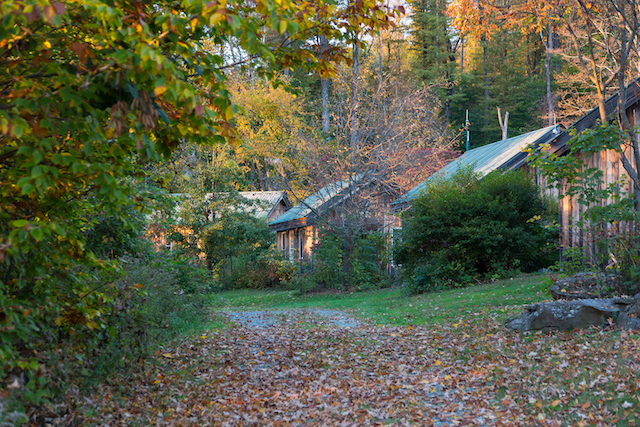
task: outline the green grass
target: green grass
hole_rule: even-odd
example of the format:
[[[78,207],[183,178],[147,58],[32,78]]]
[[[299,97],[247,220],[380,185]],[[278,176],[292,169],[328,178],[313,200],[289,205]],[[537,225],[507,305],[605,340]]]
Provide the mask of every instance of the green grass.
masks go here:
[[[321,308],[343,309],[351,311],[356,316],[370,319],[376,323],[386,325],[415,325],[437,323],[457,318],[463,313],[469,314],[488,309],[508,316],[515,308],[525,304],[539,302],[549,298],[548,293],[549,282],[545,275],[520,275],[513,278],[475,286],[419,295],[407,295],[402,288],[394,288],[364,292],[342,293],[319,293],[301,294],[296,291],[267,291],[245,290],[229,291],[212,295],[211,302],[216,310],[255,310]]]

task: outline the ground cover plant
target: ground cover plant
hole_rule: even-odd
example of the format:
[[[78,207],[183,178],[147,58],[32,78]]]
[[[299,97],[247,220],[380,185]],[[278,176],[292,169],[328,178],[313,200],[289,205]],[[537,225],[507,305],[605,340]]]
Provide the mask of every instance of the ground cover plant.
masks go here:
[[[196,425],[410,425],[633,426],[640,422],[638,397],[640,334],[607,327],[572,332],[516,333],[502,327],[505,319],[521,310],[521,304],[545,299],[548,282],[544,276],[530,275],[473,287],[412,296],[391,289],[365,293],[299,295],[288,291],[231,291],[212,296],[218,321],[205,331],[168,341],[130,384],[104,385],[83,400],[74,412],[74,422],[83,425],[106,423],[113,425]],[[348,329],[335,326],[324,314],[334,308],[342,308],[357,325]]]

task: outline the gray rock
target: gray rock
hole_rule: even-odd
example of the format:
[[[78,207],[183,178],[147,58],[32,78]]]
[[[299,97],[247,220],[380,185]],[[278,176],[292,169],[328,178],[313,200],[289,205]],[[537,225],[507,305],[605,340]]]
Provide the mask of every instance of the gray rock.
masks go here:
[[[640,329],[640,320],[635,313],[627,314],[629,313],[622,312],[616,320],[617,325],[622,328],[627,329],[635,330]]]
[[[623,311],[620,314],[616,320],[616,322],[621,328],[628,329],[633,329],[635,330],[640,329],[640,294],[636,294],[632,300],[630,305]]]
[[[586,328],[593,325],[607,325],[607,318],[616,319],[635,301],[628,299],[618,299],[586,299],[571,301],[560,301],[535,304],[527,307],[524,313],[506,321],[505,326],[519,331],[554,330],[568,331],[577,328]]]
[[[559,279],[552,278],[554,283],[550,288],[550,293],[555,300],[567,300],[590,299],[601,297],[607,297],[607,293],[618,286],[618,277],[613,274],[606,275],[602,273],[584,272],[586,273],[579,273],[573,276]]]

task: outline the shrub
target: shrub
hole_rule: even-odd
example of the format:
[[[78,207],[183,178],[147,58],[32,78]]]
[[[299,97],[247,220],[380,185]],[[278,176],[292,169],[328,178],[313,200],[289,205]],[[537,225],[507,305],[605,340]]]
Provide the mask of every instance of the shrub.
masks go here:
[[[10,397],[12,408],[36,410],[42,409],[47,401],[71,385],[88,386],[95,381],[112,378],[115,370],[130,372],[159,345],[179,333],[198,327],[207,317],[208,310],[207,299],[203,292],[210,286],[210,273],[204,268],[191,265],[184,277],[180,277],[180,267],[189,266],[186,262],[161,253],[150,255],[145,259],[123,257],[118,263],[119,271],[88,269],[76,272],[73,277],[81,277],[88,292],[77,297],[73,304],[65,308],[51,307],[32,312],[29,316],[39,327],[39,334],[23,344],[13,348],[12,359],[5,359],[3,381],[17,379],[24,386],[13,391]],[[25,364],[26,355],[32,358]]]
[[[357,290],[363,290],[380,287],[388,282],[385,270],[388,261],[388,255],[386,249],[386,237],[383,233],[376,231],[365,231],[359,234],[349,236],[350,243],[332,227],[326,227],[321,229],[319,240],[314,247],[313,271],[308,275],[308,280],[318,288],[343,289],[350,287]]]
[[[273,234],[268,228],[265,220],[257,218],[249,212],[227,210],[221,213],[214,223],[207,226],[200,236],[209,266],[213,268],[215,264],[221,273],[223,286],[226,290],[229,280],[227,280],[227,268],[232,275],[234,259],[238,257],[253,257],[257,260],[260,253],[266,253],[270,248],[274,240]]]
[[[95,218],[95,223],[89,230],[85,232],[86,248],[93,252],[97,257],[104,259],[120,257],[126,254],[136,255],[141,248],[142,242],[141,238],[144,228],[144,218],[142,214],[131,207],[126,210],[126,215],[127,221],[124,220],[125,216],[119,217],[113,216],[101,215]]]
[[[296,272],[296,264],[282,257],[277,250],[271,248],[268,250],[256,251],[249,254],[244,254],[234,258],[233,263],[233,272],[231,277],[231,281],[234,288],[248,288],[252,289],[273,288],[288,284]]]
[[[552,264],[555,256],[554,246],[557,236],[557,229],[550,225],[549,206],[532,180],[521,173],[492,173],[482,180],[469,169],[461,171],[448,180],[442,180],[432,183],[425,193],[415,200],[412,208],[403,214],[402,242],[396,247],[395,258],[402,267],[404,280],[414,292],[420,292],[469,283],[476,279],[500,277],[513,270],[531,271]]]
[[[159,254],[148,260],[130,259],[123,263],[123,276],[113,283],[113,306],[106,318],[107,333],[102,336],[94,368],[94,374],[100,376],[106,374],[114,365],[124,367],[130,362],[146,358],[156,344],[173,335],[199,325],[207,315],[207,308],[205,291],[209,289],[211,279],[206,269],[190,264],[185,259],[175,259],[171,256]]]

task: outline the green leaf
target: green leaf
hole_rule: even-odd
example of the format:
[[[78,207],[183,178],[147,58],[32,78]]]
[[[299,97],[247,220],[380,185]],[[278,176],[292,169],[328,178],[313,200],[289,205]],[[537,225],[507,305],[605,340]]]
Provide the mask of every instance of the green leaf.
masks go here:
[[[36,178],[42,175],[42,168],[39,166],[34,166],[31,171],[31,176],[32,178]]]
[[[42,241],[44,237],[44,234],[42,229],[38,227],[39,228],[34,228],[30,230],[31,237],[35,239],[38,242]]]
[[[21,194],[24,195],[28,195],[34,192],[35,191],[35,187],[31,184],[26,184],[22,186]]]

